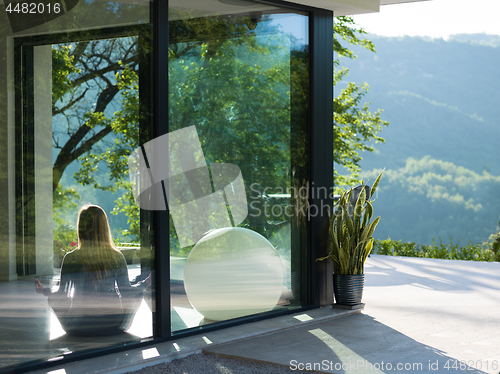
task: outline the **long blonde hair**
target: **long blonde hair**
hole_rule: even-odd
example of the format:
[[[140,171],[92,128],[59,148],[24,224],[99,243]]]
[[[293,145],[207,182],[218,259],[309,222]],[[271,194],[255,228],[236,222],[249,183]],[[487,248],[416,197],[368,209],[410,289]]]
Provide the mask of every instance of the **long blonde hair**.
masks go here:
[[[105,277],[110,270],[118,268],[120,265],[119,261],[120,257],[115,254],[120,252],[113,243],[107,216],[103,209],[96,205],[86,204],[79,211],[77,224],[78,238],[78,249],[81,253],[84,267],[92,281],[95,289],[99,289],[99,282]]]

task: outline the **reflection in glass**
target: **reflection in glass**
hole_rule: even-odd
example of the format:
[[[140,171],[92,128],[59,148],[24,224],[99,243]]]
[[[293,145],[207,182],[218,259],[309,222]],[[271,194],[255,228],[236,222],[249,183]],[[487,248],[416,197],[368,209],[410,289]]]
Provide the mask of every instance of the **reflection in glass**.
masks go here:
[[[184,271],[184,284],[189,301],[194,308],[205,320],[214,321],[220,321],[272,310],[279,303],[283,290],[283,265],[278,253],[270,243],[264,237],[252,230],[239,227],[213,230],[199,241],[191,251],[186,263]]]
[[[139,93],[139,75],[146,78],[148,73],[144,57],[150,54],[149,5],[90,0],[74,2],[59,16],[39,22],[10,23],[4,4],[0,4],[0,164],[0,300],[0,369],[34,360],[45,360],[83,350],[118,345],[152,336],[151,292],[130,299],[125,296],[133,283],[142,284],[152,270],[151,244],[147,234],[141,236],[141,229],[146,223],[136,206],[129,203],[131,196],[126,161],[128,154],[142,141],[148,141],[148,106],[142,104],[150,88],[141,82],[141,97]],[[113,283],[122,284],[113,304],[119,299],[122,316],[101,323],[99,328],[127,330],[119,335],[84,338],[69,335],[76,304],[93,313],[100,309],[104,314],[115,314],[116,308],[105,302],[97,304],[84,296],[77,301],[79,287],[88,288],[91,283],[84,283],[82,274],[90,273],[68,268],[70,262],[79,263],[79,249],[66,257],[61,278],[61,266],[65,255],[80,246],[76,226],[78,209],[86,203],[98,204],[107,212],[114,245],[122,254],[116,252],[116,273],[98,286],[118,292]],[[51,311],[47,298],[35,293],[34,278],[49,291],[74,289],[72,306],[68,316],[57,315]],[[62,295],[56,291],[49,299]],[[57,312],[57,302],[50,301]]]
[[[231,218],[228,227],[236,225],[242,228],[226,231],[232,237],[229,241],[210,232],[194,246],[185,246],[178,234],[176,218],[172,215],[170,228],[172,332],[205,324],[262,312],[302,306],[308,303],[306,276],[307,260],[307,223],[300,215],[297,187],[307,186],[309,174],[308,148],[309,64],[307,16],[288,9],[243,1],[223,2],[209,0],[203,6],[193,1],[171,1],[169,11],[169,132],[195,126],[210,171],[213,195],[218,193],[226,199],[212,208],[212,213],[219,214],[221,209]],[[224,185],[216,185],[217,165],[232,164],[240,170],[247,209],[233,212],[231,199],[236,184],[226,178]],[[261,238],[262,243],[257,245],[238,230],[251,233]],[[272,295],[273,303],[258,298],[257,293]],[[285,272],[277,276],[278,268]],[[188,175],[186,183],[192,185]]]
[[[66,254],[62,262],[59,290],[55,291],[43,286],[39,280],[35,279],[36,292],[48,297],[49,305],[55,313],[64,330],[69,334],[79,336],[103,336],[119,334],[127,330],[131,325],[133,319],[143,299],[143,291],[151,282],[150,275],[144,281],[137,281],[133,285],[129,282],[127,264],[124,256],[115,246],[112,239],[106,214],[100,207],[93,205],[85,205],[79,211],[77,228],[78,236],[78,245],[76,249]]]

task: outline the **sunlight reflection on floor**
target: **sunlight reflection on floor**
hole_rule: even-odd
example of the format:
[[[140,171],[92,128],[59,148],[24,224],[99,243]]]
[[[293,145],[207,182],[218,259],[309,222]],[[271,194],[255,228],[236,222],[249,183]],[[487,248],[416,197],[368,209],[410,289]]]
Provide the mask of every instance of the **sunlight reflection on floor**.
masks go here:
[[[50,329],[49,340],[53,340],[65,334],[65,331],[64,331],[53,310],[51,310],[50,313]]]
[[[139,308],[135,316],[131,326],[127,331],[129,333],[138,337],[143,338],[151,337],[153,334],[153,324],[152,313],[144,299],[143,299]]]
[[[177,307],[173,307],[174,310],[182,320],[186,327],[186,328],[190,328],[199,326],[204,317],[198,312],[195,309],[182,307]],[[173,329],[175,329],[175,326],[173,326]],[[176,328],[179,329],[181,328]]]
[[[143,299],[138,309],[131,326],[127,331],[128,333],[136,336],[140,338],[145,338],[153,336],[153,331],[152,314],[146,302]],[[62,336],[66,334],[56,316],[54,312],[51,309],[50,324],[50,332],[49,339],[53,340]]]
[[[131,326],[127,331],[128,333],[136,336],[139,338],[145,338],[153,336],[153,328],[152,313],[144,299],[143,299],[138,309]],[[50,314],[50,330],[49,339],[52,340],[56,339],[66,334],[54,312],[51,309]],[[140,264],[128,265],[129,278],[132,280],[140,273]],[[55,291],[58,287],[58,277],[55,277]]]

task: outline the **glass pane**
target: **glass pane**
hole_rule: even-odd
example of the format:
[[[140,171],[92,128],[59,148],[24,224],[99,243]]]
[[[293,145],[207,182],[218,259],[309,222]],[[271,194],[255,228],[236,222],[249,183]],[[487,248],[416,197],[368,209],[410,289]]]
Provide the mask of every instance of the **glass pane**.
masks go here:
[[[301,210],[308,183],[308,130],[309,86],[308,17],[291,10],[243,1],[210,1],[202,8],[194,1],[170,2],[169,47],[169,118],[171,177],[168,183],[167,196],[171,217],[170,245],[171,265],[172,332],[258,313],[297,307],[308,303],[306,278],[307,221]],[[175,150],[188,148],[192,147],[185,153]]]
[[[150,74],[146,60],[150,54],[151,36],[147,25],[149,21],[149,4],[137,5],[103,1],[67,2],[60,9],[55,2],[44,4],[45,18],[5,11],[10,2],[0,5],[0,84],[8,93],[0,102],[0,128],[5,134],[0,146],[2,154],[1,209],[5,218],[0,228],[4,242],[0,250],[0,291],[1,295],[0,314],[2,337],[0,341],[0,369],[34,360],[58,360],[74,352],[117,345],[152,338],[153,317],[149,277],[153,266],[152,245],[144,228],[151,224],[134,201],[128,172],[128,156],[143,142],[150,139],[150,127],[147,78],[139,84],[139,78]]]

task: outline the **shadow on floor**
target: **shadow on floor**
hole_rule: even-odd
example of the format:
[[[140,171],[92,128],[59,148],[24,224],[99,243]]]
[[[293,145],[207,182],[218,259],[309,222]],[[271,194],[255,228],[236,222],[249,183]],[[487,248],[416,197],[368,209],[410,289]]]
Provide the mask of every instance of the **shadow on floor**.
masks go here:
[[[133,341],[138,341],[152,335],[152,313],[144,300],[141,305],[128,332],[111,336],[89,337],[72,337],[65,334],[53,312],[49,308],[46,296],[35,294],[34,279],[28,277],[0,284],[0,369],[22,364],[31,361],[53,359],[72,352],[101,348],[119,345]]]
[[[205,349],[204,353],[218,354],[223,356],[262,362],[277,363],[301,370],[315,370],[322,372],[343,374],[382,373],[440,373],[444,372],[465,373],[486,373],[465,365],[460,366],[459,362],[438,349],[421,343],[391,328],[364,314],[358,314],[347,317],[336,319],[256,338],[212,348]]]
[[[495,262],[479,262],[433,259],[372,255],[369,264],[365,269],[365,278],[369,278],[369,286],[378,287],[415,284],[438,291],[450,291],[454,292],[475,290],[479,288],[485,288],[498,290],[500,296],[500,279],[498,275],[500,264]],[[392,282],[386,282],[389,277]],[[402,272],[400,266],[404,267]]]

